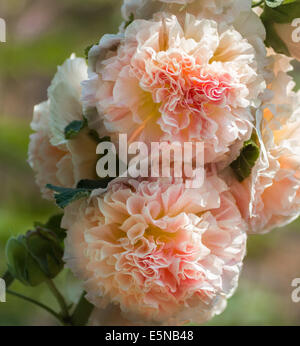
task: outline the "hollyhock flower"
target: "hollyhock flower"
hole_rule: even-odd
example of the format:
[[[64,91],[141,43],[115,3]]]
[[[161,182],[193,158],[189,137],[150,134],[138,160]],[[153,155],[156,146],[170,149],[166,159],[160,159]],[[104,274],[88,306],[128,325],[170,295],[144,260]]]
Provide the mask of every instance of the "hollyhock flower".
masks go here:
[[[238,17],[241,12],[251,11],[251,0],[171,0],[124,0],[122,8],[122,13],[125,20],[129,20],[131,15],[133,15],[135,19],[149,19],[157,12],[169,12],[180,16],[185,11],[197,16],[204,18],[213,19],[217,21],[222,21],[233,22]]]
[[[119,306],[113,305],[114,304],[109,304],[103,309],[94,308],[89,319],[88,324],[90,326],[141,326],[144,324],[141,322],[136,322],[134,323],[126,318],[122,312]]]
[[[90,52],[90,68],[89,79],[83,83],[83,102],[86,110],[97,108],[97,115],[89,118],[90,125],[100,132],[103,128],[102,122],[114,141],[119,133],[128,133],[129,142],[142,141],[148,144],[155,141],[204,142],[206,162],[225,160],[232,153],[234,147],[236,155],[243,142],[251,136],[253,119],[250,110],[250,106],[260,105],[260,98],[265,88],[265,80],[258,66],[257,50],[232,27],[221,25],[212,20],[198,19],[189,14],[185,14],[185,21],[182,25],[176,16],[163,14],[159,14],[151,21],[137,20],[127,27],[123,36],[104,36],[99,45],[92,48]]]
[[[292,221],[300,215],[300,145],[299,134],[300,123],[299,119],[300,111],[300,92],[296,93],[292,91],[295,84],[287,73],[292,68],[289,63],[290,59],[280,55],[273,55],[274,61],[273,67],[275,75],[274,81],[269,85],[269,89],[273,93],[272,106],[266,105],[258,113],[258,119],[261,151],[260,157],[250,177],[240,183],[231,178],[231,190],[236,199],[243,216],[247,221],[250,233],[262,233],[270,231],[272,228],[284,226]]]
[[[89,319],[88,324],[90,326],[142,326],[146,324],[142,321],[136,321],[134,322],[126,317],[126,313],[122,312],[119,306],[113,304],[109,304],[105,309],[94,308]],[[221,297],[211,310],[206,313],[202,311],[203,315],[201,316],[203,321],[211,319],[213,316],[221,314],[227,306],[227,302],[225,298]],[[151,322],[147,321],[147,326],[154,326],[159,323]],[[173,320],[175,325],[178,321]]]
[[[209,176],[200,189],[186,189],[183,181],[179,179],[138,181],[134,180],[120,181],[111,184],[105,194],[94,192],[90,199],[75,202],[66,208],[62,226],[68,230],[65,245],[65,263],[83,281],[88,300],[100,309],[110,303],[120,306],[127,319],[134,321],[164,324],[192,322],[203,323],[225,307],[226,298],[231,296],[236,287],[245,251],[246,236],[244,223],[233,198],[224,182],[215,176]]]
[[[265,48],[264,41],[266,37],[265,28],[257,13],[251,8],[252,0],[162,0],[125,0],[122,9],[123,18],[128,22],[133,19],[150,19],[158,12],[165,12],[175,14],[182,25],[185,20],[185,14],[189,13],[193,15],[198,19],[209,19],[214,20],[221,25],[226,25],[232,26],[248,40],[255,48],[260,56],[258,60],[259,64],[264,65],[265,55]],[[121,30],[124,30],[126,23],[121,26]]]
[[[81,93],[81,82],[87,78],[87,65],[85,59],[81,58],[78,58],[73,54],[70,59],[66,60],[63,65],[58,67],[58,70],[52,81],[50,86],[48,89],[48,93],[50,112],[49,124],[50,128],[50,137],[52,145],[63,145],[67,143],[64,131],[67,126],[74,120],[82,120],[82,105],[80,101]]]
[[[36,174],[36,181],[42,192],[44,198],[51,199],[54,194],[46,188],[46,184],[52,184],[57,186],[72,187],[81,179],[92,179],[96,178],[96,164],[97,160],[96,149],[97,144],[88,134],[88,129],[82,130],[75,139],[67,141],[64,134],[65,127],[73,121],[82,119],[82,108],[80,102],[80,96],[81,90],[80,83],[87,75],[87,66],[84,59],[75,58],[73,55],[59,69],[48,91],[49,100],[40,104],[35,106],[33,119],[31,126],[35,133],[30,136],[29,153],[28,151],[29,162]]]

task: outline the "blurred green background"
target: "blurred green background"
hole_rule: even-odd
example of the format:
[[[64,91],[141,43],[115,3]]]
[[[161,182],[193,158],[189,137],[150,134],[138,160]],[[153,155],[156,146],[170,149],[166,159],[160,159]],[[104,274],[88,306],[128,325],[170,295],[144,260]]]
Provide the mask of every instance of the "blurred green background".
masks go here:
[[[115,33],[120,23],[120,0],[0,0],[0,16],[7,21],[7,43],[0,43],[0,232],[0,274],[6,270],[4,249],[7,239],[12,235],[23,233],[31,228],[33,221],[44,221],[57,209],[52,205],[42,200],[39,191],[34,182],[34,176],[26,161],[27,157],[27,150],[33,106],[47,98],[47,88],[58,66],[74,52],[78,55],[84,55],[84,49],[91,44],[98,41],[104,33]],[[249,238],[248,252],[238,290],[229,302],[227,310],[221,315],[212,320],[208,325],[300,325],[300,304],[293,303],[291,299],[292,288],[291,283],[294,278],[300,277],[300,221],[296,221],[290,226],[263,236],[253,236]],[[56,323],[47,313],[32,305],[11,296],[7,296],[7,303],[0,303],[0,325],[51,325]],[[39,300],[57,309],[56,303],[43,285],[35,289],[27,288],[15,282],[12,287],[16,291]],[[64,293],[69,294],[71,277],[69,273],[64,272],[55,280]],[[300,87],[300,67],[298,63],[293,73]]]

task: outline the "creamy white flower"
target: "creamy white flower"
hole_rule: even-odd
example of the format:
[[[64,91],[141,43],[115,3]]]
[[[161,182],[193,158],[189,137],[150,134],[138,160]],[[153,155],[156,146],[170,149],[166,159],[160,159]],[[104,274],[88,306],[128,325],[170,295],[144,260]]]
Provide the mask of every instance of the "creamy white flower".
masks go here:
[[[198,17],[210,19],[226,21],[227,23],[232,22],[242,12],[251,10],[251,0],[177,0],[124,0],[124,3],[122,7],[122,12],[124,19],[128,20],[133,13],[135,19],[149,19],[157,12],[169,12],[178,15],[185,12],[188,12]]]
[[[66,60],[63,65],[58,67],[58,70],[48,90],[48,96],[50,104],[50,131],[51,143],[55,145],[67,144],[64,134],[64,130],[73,120],[82,120],[82,105],[80,101],[81,93],[81,82],[87,78],[87,65],[84,58],[77,58],[73,54],[71,58]]]
[[[49,100],[40,104],[35,106],[33,119],[31,126],[35,133],[31,135],[28,155],[30,164],[36,174],[36,181],[41,190],[44,197],[48,199],[52,199],[53,193],[46,188],[46,184],[67,187],[73,187],[82,179],[94,179],[97,177],[96,172],[96,165],[98,157],[96,154],[96,149],[97,143],[89,136],[87,128],[81,131],[76,138],[69,141],[65,139],[64,130],[73,120],[83,120],[83,112],[80,100],[81,88],[80,84],[87,75],[87,65],[84,59],[76,58],[73,54],[58,70],[50,87],[48,92]]]

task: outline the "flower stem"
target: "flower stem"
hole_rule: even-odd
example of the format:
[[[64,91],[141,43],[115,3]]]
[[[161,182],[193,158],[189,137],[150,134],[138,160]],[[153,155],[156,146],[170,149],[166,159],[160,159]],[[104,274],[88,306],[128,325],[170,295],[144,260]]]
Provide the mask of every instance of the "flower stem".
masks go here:
[[[7,271],[2,278],[5,282],[6,284],[6,288],[7,288],[12,285],[12,284],[14,280],[14,278],[9,271]]]
[[[61,316],[63,320],[65,325],[72,325],[71,320],[68,309],[68,307],[64,298],[57,288],[54,283],[51,279],[48,279],[46,282],[50,290],[56,299],[61,309]]]
[[[73,325],[78,326],[85,326],[87,323],[94,307],[93,306],[92,304],[88,302],[85,298],[86,293],[84,291],[81,296],[71,317]]]
[[[14,291],[8,289],[6,292],[11,295],[17,297],[33,304],[45,310],[56,318],[61,322],[63,322],[61,318],[57,313],[47,306],[29,297],[23,295]]]

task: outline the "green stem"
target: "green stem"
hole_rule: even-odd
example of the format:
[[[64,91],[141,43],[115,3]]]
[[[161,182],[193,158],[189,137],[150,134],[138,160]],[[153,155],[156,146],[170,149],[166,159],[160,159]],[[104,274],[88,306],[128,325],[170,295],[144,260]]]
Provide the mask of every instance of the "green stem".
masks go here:
[[[2,277],[6,284],[6,288],[10,287],[12,284],[14,280],[14,278],[8,270],[4,275],[3,277]]]
[[[68,309],[67,305],[64,298],[57,288],[54,283],[51,279],[48,279],[46,282],[50,290],[56,299],[61,309],[61,315],[63,320],[66,325],[71,325],[71,320]]]
[[[57,313],[47,306],[31,298],[18,293],[8,289],[8,290],[5,291],[9,294],[19,298],[31,303],[45,310],[59,320],[59,321],[63,323],[63,322],[61,318]]]
[[[86,325],[91,314],[94,306],[85,299],[86,292],[83,292],[79,300],[73,313],[71,318],[73,325],[78,326],[84,326]]]
[[[254,8],[262,5],[265,1],[266,0],[261,0],[263,1],[260,1],[257,3],[252,4],[252,8]]]

